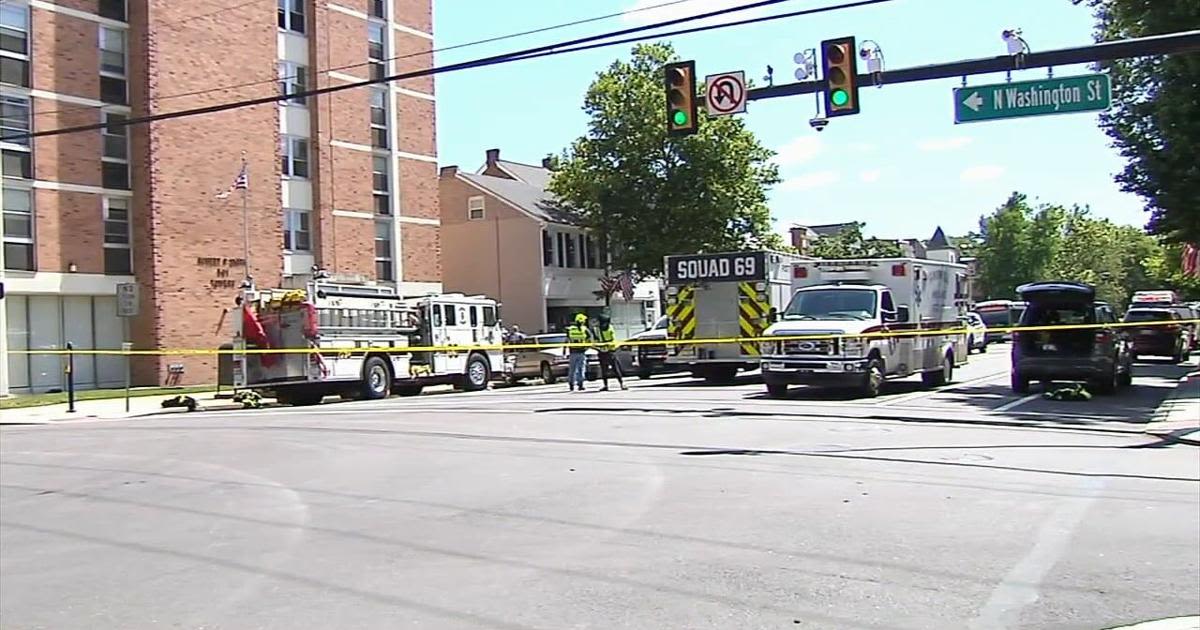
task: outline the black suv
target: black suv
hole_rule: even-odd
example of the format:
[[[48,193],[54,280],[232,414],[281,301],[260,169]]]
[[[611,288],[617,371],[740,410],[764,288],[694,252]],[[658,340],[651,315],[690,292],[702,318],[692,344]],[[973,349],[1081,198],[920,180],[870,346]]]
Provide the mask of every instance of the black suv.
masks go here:
[[[1182,324],[1182,319],[1176,310],[1168,307],[1154,307],[1136,306],[1125,312],[1124,323],[1144,323],[1144,326],[1129,326],[1127,329],[1132,339],[1135,355],[1167,356],[1177,363],[1185,360],[1192,346],[1191,331]]]
[[[1037,282],[1020,286],[1017,290],[1028,305],[1019,322],[1019,327],[1049,327],[1061,325],[1086,325],[1090,327],[1055,330],[1019,330],[1013,335],[1011,382],[1014,393],[1028,393],[1030,380],[1038,380],[1047,383],[1058,381],[1087,381],[1100,393],[1114,393],[1119,387],[1129,385],[1132,380],[1133,353],[1126,331],[1114,325],[1118,320],[1109,305],[1095,300],[1095,288],[1089,285],[1071,282]]]

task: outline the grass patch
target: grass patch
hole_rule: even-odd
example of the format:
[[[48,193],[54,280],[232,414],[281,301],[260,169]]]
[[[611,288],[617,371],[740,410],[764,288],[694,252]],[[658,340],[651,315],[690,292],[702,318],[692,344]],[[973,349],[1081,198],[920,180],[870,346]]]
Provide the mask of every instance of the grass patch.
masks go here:
[[[0,399],[0,409],[15,409],[68,403],[67,392],[19,395],[4,399]],[[163,396],[212,392],[216,391],[216,387],[212,384],[203,386],[177,387],[136,388],[130,390],[130,397]],[[94,389],[77,391],[75,398],[77,402],[92,400],[119,399],[124,398],[126,390],[122,389]]]

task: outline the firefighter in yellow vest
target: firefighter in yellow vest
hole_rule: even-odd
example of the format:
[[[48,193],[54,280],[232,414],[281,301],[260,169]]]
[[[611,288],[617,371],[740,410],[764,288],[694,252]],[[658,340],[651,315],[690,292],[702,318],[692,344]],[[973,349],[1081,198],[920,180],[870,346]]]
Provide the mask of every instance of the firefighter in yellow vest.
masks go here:
[[[587,363],[587,346],[581,344],[586,344],[592,341],[592,336],[587,324],[587,315],[579,313],[572,324],[567,329],[569,348],[569,364],[568,379],[570,391],[584,391]]]
[[[601,374],[604,384],[600,391],[608,391],[609,369],[611,368],[619,386],[623,390],[627,389],[623,382],[623,377],[620,364],[616,357],[617,346],[616,341],[616,332],[609,319],[602,315],[599,319],[598,334],[599,343],[598,348]]]

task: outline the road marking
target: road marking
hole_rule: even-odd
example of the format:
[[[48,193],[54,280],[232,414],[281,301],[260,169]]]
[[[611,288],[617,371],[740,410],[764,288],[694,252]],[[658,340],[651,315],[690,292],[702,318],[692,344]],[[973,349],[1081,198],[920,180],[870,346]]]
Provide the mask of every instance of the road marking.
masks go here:
[[[987,630],[1011,628],[1018,626],[1022,610],[1039,599],[1039,587],[1046,574],[1053,568],[1069,545],[1076,529],[1104,485],[1104,481],[1094,478],[1084,478],[1081,488],[1083,495],[1066,499],[1060,502],[1038,530],[1032,548],[1008,573],[997,586],[981,610],[968,626],[972,630]]]
[[[1041,397],[1040,393],[1034,393],[1010,402],[991,410],[992,413],[1001,413],[1009,410]]]
[[[1006,369],[1005,371],[997,372],[965,381],[946,385],[936,388],[911,393],[888,399],[883,402],[879,403],[879,406],[889,406],[896,405],[945,392],[977,384],[991,380],[1008,373]]]

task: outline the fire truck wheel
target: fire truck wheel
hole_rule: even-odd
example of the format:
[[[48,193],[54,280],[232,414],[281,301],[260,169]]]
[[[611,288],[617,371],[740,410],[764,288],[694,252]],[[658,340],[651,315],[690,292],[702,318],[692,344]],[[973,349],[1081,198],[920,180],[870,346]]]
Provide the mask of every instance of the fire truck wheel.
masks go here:
[[[391,390],[391,373],[386,362],[381,357],[373,356],[367,358],[363,366],[362,399],[375,400],[389,397]]]
[[[477,354],[472,354],[468,359],[465,373],[463,379],[463,389],[466,391],[478,391],[486,388],[490,377],[488,364],[482,356]]]

